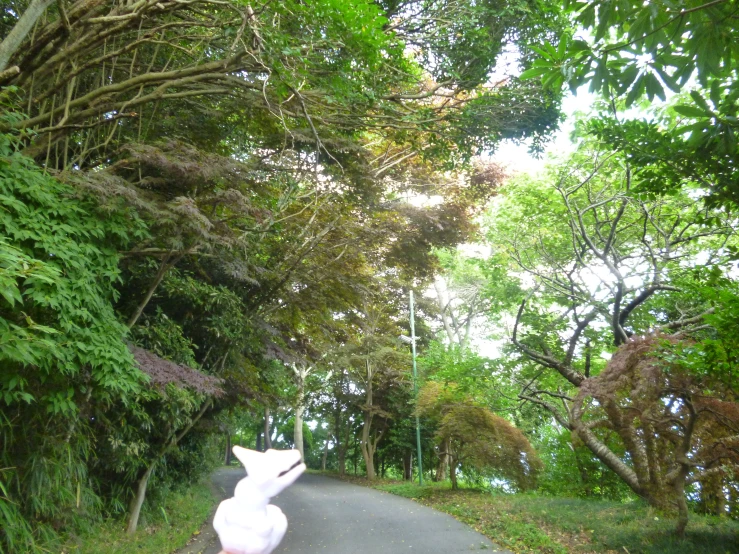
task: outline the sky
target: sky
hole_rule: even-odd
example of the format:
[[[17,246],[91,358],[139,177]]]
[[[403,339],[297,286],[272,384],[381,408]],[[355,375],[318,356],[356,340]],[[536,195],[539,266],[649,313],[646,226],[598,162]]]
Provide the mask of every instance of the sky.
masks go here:
[[[549,157],[565,154],[575,150],[569,138],[574,129],[575,113],[580,112],[587,112],[595,100],[595,96],[582,87],[576,96],[570,93],[563,99],[562,110],[565,115],[565,119],[561,124],[552,141],[548,144],[544,155],[539,158],[532,156],[528,151],[528,143],[517,144],[509,140],[503,142],[491,158],[495,162],[504,166],[512,173],[520,173],[535,174],[543,170]]]
[[[510,174],[524,174],[535,175],[544,170],[548,162],[553,158],[560,157],[574,151],[576,146],[571,142],[570,137],[575,127],[576,113],[587,113],[597,98],[594,94],[588,92],[586,87],[581,87],[577,95],[569,93],[563,98],[562,107],[564,118],[553,138],[548,144],[543,155],[538,158],[530,154],[528,142],[517,144],[513,141],[508,140],[501,143],[496,151],[489,159],[504,166]],[[499,356],[501,347],[507,342],[513,323],[512,319],[508,321],[501,321],[496,325],[489,322],[477,321],[473,325],[471,340],[472,347],[481,355],[493,358]],[[490,249],[483,244],[461,244],[459,248],[463,254],[474,256],[487,256]],[[428,197],[417,195],[407,200],[415,205],[427,205],[442,202],[442,197]],[[436,293],[432,286],[424,294],[429,297],[435,297]],[[498,336],[491,338],[491,331]]]
[[[528,152],[529,147],[527,143],[516,144],[512,141],[506,141],[500,145],[491,159],[507,168],[511,174],[525,174],[534,175],[543,171],[551,158],[561,156],[574,151],[575,147],[570,140],[570,136],[574,129],[575,116],[577,112],[587,113],[597,97],[582,87],[576,96],[568,92],[563,100],[562,109],[565,117],[554,137],[548,144],[544,154],[539,159]],[[472,345],[480,355],[492,358],[499,356],[501,347],[507,342],[507,338],[490,338],[490,323],[479,321],[473,328],[471,339]],[[477,244],[460,245],[460,250],[469,255],[485,255],[485,246]],[[496,334],[509,332],[514,320],[499,322]]]

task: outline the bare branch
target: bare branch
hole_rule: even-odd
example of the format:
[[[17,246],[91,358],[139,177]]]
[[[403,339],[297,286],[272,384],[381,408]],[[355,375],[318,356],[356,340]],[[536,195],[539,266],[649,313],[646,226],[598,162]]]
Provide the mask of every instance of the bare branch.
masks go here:
[[[518,311],[512,335],[512,341],[517,348],[526,354],[535,361],[541,364],[556,370],[566,379],[575,386],[580,386],[584,379],[582,375],[563,362],[545,353],[539,352],[520,342],[517,337],[518,329],[523,311],[526,303],[534,291],[531,292],[527,298],[522,301]]]
[[[711,314],[715,312],[715,308],[712,308],[696,316],[689,318],[682,319],[674,322],[669,323],[658,328],[661,331],[665,331],[679,329],[692,325],[697,324],[702,322],[704,317]]]

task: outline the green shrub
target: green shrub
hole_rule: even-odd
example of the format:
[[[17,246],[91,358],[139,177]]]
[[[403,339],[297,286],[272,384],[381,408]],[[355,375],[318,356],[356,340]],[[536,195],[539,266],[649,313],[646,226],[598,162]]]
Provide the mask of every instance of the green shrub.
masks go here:
[[[139,389],[143,378],[125,344],[127,328],[118,321],[113,306],[118,278],[118,248],[132,236],[144,233],[144,226],[124,210],[101,215],[93,203],[77,196],[74,190],[42,172],[32,161],[14,152],[11,138],[0,135],[0,400],[3,416],[0,420],[0,467],[4,469],[0,478],[0,551],[30,551],[53,538],[58,531],[99,513],[101,502],[88,472],[93,448],[90,431],[93,411],[130,397]]]

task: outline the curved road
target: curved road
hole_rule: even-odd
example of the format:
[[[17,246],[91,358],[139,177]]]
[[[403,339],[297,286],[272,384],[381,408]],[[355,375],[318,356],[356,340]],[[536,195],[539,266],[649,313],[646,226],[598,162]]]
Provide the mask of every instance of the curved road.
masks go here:
[[[505,554],[512,554],[498,547],[480,534],[449,516],[404,498],[319,475],[306,474],[271,502],[283,510],[288,520],[288,532],[274,554],[352,554],[439,553],[448,554],[483,550]],[[231,495],[236,484],[244,475],[244,469],[224,468],[214,473],[213,482],[225,498]],[[198,541],[180,552],[184,554],[218,554],[220,547],[212,529],[209,525],[201,534]]]

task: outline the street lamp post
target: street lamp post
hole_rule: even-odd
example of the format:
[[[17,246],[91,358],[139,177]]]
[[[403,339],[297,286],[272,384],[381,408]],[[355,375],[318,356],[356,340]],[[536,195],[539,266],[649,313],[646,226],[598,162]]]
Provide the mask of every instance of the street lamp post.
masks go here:
[[[416,342],[414,320],[414,295],[412,289],[410,292],[410,328],[411,334],[412,360],[414,387],[414,392],[417,403],[418,400],[418,384],[417,377],[416,354]],[[422,470],[422,457],[420,431],[420,423],[417,409],[416,412],[416,430],[417,452],[419,479],[419,485],[423,485]]]

